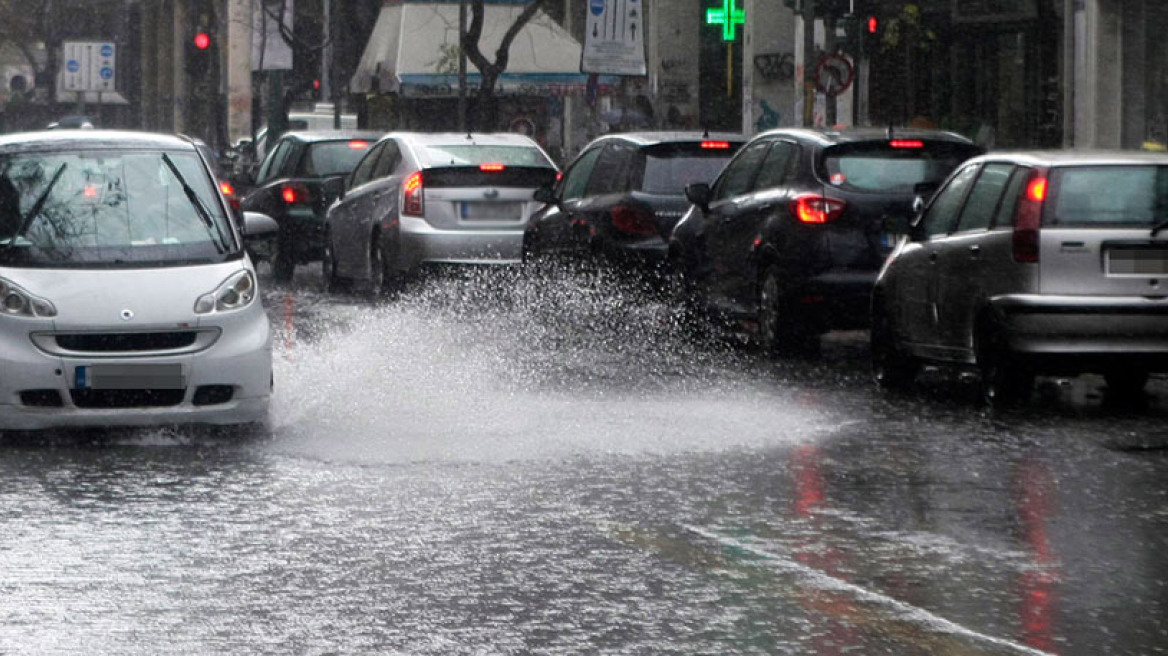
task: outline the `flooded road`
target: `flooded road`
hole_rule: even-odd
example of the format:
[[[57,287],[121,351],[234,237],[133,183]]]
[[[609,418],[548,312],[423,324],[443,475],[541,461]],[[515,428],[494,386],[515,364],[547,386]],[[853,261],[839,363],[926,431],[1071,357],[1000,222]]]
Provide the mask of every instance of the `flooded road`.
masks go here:
[[[768,361],[722,337],[695,333],[655,299],[623,290],[605,277],[530,280],[509,271],[437,278],[390,302],[322,294],[307,271],[290,289],[267,289],[264,299],[277,332],[276,389],[269,425],[239,435],[192,430],[4,436],[0,453],[0,654],[92,654],[1156,654],[1168,649],[1168,381],[1157,378],[1139,403],[1107,399],[1100,379],[1043,380],[1033,402],[1007,413],[985,412],[970,379],[929,371],[911,395],[883,396],[868,381],[863,334],[829,335],[821,358]]]

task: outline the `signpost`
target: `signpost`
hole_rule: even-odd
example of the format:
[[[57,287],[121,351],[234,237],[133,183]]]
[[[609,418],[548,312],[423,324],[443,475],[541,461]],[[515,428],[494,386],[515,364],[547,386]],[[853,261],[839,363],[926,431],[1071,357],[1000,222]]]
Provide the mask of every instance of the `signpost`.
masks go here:
[[[64,65],[62,89],[76,93],[79,113],[84,114],[85,108],[86,92],[96,92],[98,105],[100,114],[102,107],[102,93],[116,91],[116,44],[109,42],[95,41],[91,42],[67,41],[63,43]]]
[[[647,75],[647,69],[644,44],[644,0],[589,0],[589,9],[586,20],[585,44],[582,52],[581,73],[639,76]]]

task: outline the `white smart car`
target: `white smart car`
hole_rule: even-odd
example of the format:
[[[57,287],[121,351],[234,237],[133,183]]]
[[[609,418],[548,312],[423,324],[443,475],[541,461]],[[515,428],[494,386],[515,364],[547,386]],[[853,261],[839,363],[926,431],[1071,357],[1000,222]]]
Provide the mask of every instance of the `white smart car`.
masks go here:
[[[141,425],[253,423],[265,419],[272,387],[270,327],[258,297],[256,275],[211,170],[188,138],[114,131],[57,131],[0,136],[0,430]],[[270,217],[248,213],[242,229],[258,233],[276,229]]]

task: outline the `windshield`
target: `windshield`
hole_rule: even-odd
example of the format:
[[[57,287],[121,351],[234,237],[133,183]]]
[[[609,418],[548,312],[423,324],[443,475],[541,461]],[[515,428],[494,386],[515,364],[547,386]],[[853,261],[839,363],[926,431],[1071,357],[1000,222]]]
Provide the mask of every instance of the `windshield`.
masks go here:
[[[1069,167],[1053,170],[1051,177],[1051,199],[1044,220],[1049,225],[1152,225],[1168,217],[1168,166],[1094,166],[1090,167]]]
[[[487,145],[427,145],[421,152],[428,166],[464,166],[494,163],[512,166],[540,166],[549,167],[553,165],[538,148],[523,146]]]
[[[889,142],[882,141],[839,145],[825,151],[820,174],[830,185],[843,190],[888,193],[912,193],[918,183],[940,183],[959,163],[979,153],[975,146],[956,143],[907,141],[913,145],[895,147]]]
[[[731,148],[715,150],[709,149],[703,150],[696,145],[689,148],[658,148],[649,151],[645,159],[645,168],[640,191],[652,194],[683,194],[685,186],[692,183],[711,183],[736,151],[739,144],[732,144]]]
[[[216,261],[235,250],[230,224],[221,207],[205,168],[193,152],[161,152],[93,150],[19,154],[0,158],[0,262],[17,266],[133,266]]]
[[[346,174],[352,171],[370,146],[370,142],[365,140],[345,140],[313,143],[309,145],[307,154],[302,163],[303,170],[301,175],[324,177],[341,174]]]

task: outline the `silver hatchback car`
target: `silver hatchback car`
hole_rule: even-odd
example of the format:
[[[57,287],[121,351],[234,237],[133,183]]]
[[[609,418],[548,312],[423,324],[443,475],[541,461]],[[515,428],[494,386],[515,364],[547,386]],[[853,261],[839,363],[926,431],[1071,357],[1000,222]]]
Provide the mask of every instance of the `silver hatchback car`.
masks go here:
[[[871,339],[874,377],[884,387],[908,385],[923,362],[974,365],[981,370],[984,394],[989,403],[1024,399],[1036,374],[1102,373],[1111,392],[1133,393],[1143,389],[1151,372],[1168,371],[1168,155],[1139,152],[1067,152],[997,153],[970,160],[949,177],[884,264],[873,295]]]
[[[533,139],[518,134],[414,133],[390,133],[376,143],[347,178],[330,180],[326,189],[338,197],[327,213],[323,270],[326,286],[331,289],[353,281],[362,281],[375,290],[389,292],[399,289],[406,275],[423,265],[444,263],[463,264],[508,264],[521,262],[524,230],[531,214],[543,204],[533,200],[535,189],[555,182],[559,169]]]
[[[0,136],[0,430],[201,423],[230,424],[257,422],[266,417],[272,382],[271,335],[259,298],[255,271],[242,246],[241,234],[208,166],[191,140],[172,136],[106,131],[60,131]],[[274,231],[277,225],[267,216],[248,213],[242,221],[251,232]]]

